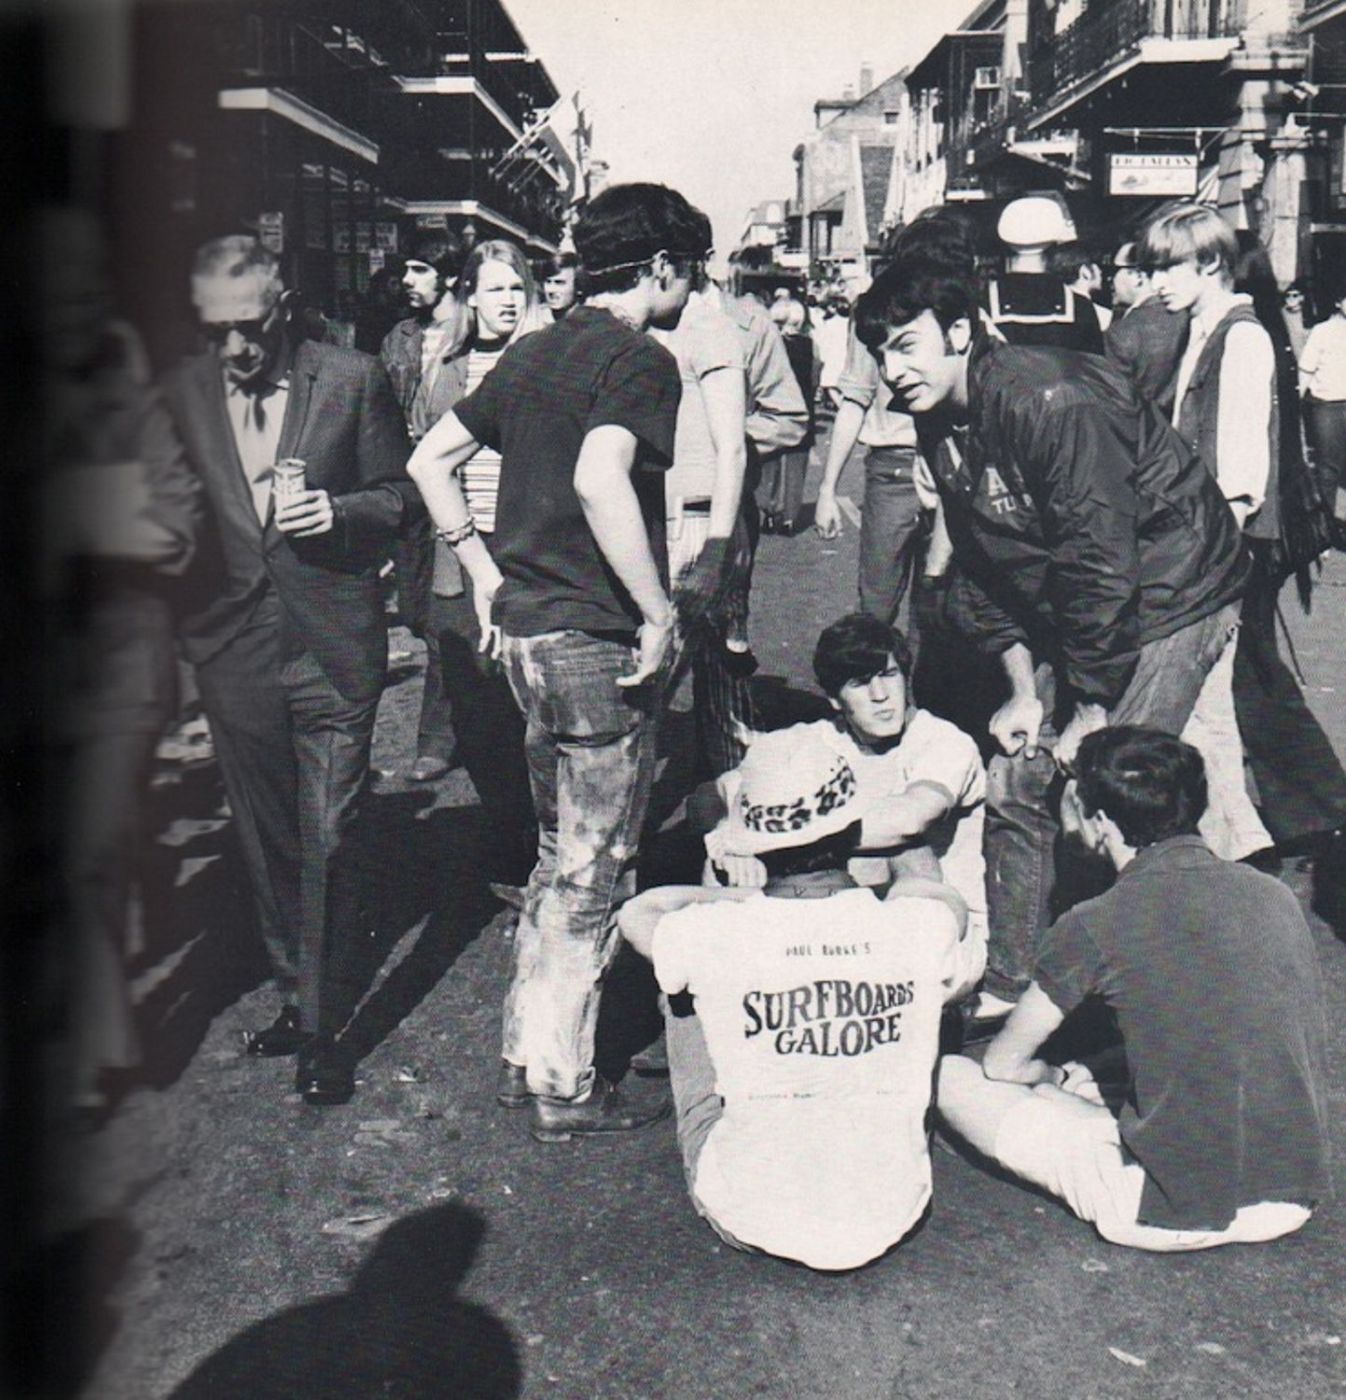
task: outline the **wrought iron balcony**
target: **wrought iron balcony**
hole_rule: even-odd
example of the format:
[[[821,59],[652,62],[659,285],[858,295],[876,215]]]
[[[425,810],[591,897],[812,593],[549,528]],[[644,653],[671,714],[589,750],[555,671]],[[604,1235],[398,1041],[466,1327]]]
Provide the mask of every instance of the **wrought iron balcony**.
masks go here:
[[[1033,106],[1045,106],[1083,80],[1103,73],[1135,52],[1144,38],[1182,40],[1237,37],[1245,26],[1246,0],[1094,0],[1085,13],[1058,35],[1040,34],[1031,37],[1032,49],[1028,69]]]

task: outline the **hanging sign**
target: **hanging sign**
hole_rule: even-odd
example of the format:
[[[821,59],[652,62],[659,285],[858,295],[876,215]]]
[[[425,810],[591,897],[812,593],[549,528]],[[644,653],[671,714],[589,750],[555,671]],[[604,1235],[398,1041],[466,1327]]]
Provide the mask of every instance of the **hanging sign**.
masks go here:
[[[1196,195],[1198,179],[1198,159],[1196,154],[1115,152],[1109,155],[1109,194],[1120,196],[1171,197]]]

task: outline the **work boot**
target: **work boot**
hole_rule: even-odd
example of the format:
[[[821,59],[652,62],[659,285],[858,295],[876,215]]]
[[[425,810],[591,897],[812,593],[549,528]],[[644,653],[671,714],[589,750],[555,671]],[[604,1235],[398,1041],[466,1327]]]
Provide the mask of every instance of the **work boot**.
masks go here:
[[[667,1095],[639,1104],[633,1103],[623,1097],[618,1089],[600,1075],[596,1075],[590,1091],[583,1099],[567,1101],[534,1097],[531,1135],[540,1142],[563,1142],[575,1137],[634,1130],[663,1119],[671,1110],[671,1100]]]
[[[527,1087],[526,1076],[526,1067],[513,1064],[503,1059],[497,1081],[496,1100],[502,1107],[516,1109],[527,1107],[534,1097]]]

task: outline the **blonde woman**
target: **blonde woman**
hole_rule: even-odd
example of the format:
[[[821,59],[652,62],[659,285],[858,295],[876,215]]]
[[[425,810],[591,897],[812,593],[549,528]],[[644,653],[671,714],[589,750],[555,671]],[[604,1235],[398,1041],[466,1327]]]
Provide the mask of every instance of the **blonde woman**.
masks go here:
[[[489,837],[484,863],[489,880],[512,887],[525,883],[536,856],[536,828],[524,752],[522,719],[496,660],[481,651],[470,578],[465,574],[457,597],[434,597],[431,620],[438,640],[438,672],[426,685],[438,684],[450,703],[458,756],[473,782],[486,815]],[[432,371],[442,379],[433,388],[436,402],[446,411],[470,393],[484,380],[509,345],[548,321],[523,251],[506,239],[478,243],[467,259],[454,291],[460,308],[445,354]],[[461,480],[477,530],[489,548],[494,529],[500,467],[500,454],[483,446],[461,469]],[[449,552],[442,541],[434,540],[435,550]]]

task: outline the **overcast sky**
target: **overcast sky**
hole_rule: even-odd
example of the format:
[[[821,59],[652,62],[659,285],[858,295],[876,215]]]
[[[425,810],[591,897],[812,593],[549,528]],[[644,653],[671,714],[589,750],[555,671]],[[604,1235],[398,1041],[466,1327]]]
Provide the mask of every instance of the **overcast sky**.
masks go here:
[[[738,241],[748,209],[759,201],[793,195],[793,149],[814,127],[813,103],[857,84],[862,63],[872,66],[876,83],[923,57],[933,43],[972,10],[972,0],[504,0],[532,52],[542,59],[563,94],[579,89],[594,132],[593,155],[609,160],[613,181],[647,179],[672,184],[711,216],[719,249],[727,250]]]

